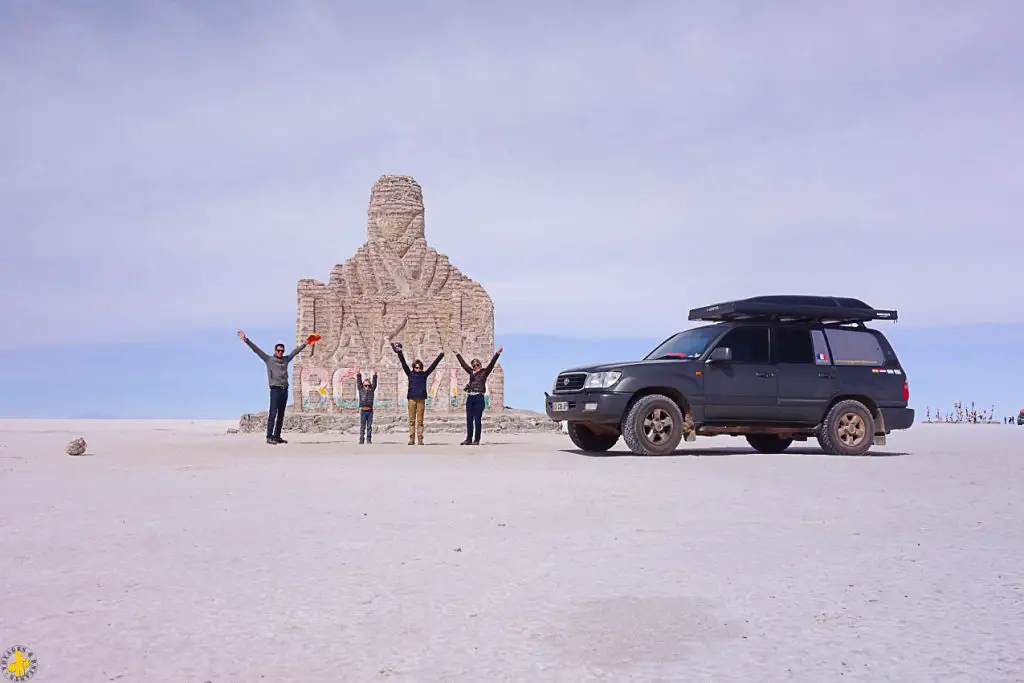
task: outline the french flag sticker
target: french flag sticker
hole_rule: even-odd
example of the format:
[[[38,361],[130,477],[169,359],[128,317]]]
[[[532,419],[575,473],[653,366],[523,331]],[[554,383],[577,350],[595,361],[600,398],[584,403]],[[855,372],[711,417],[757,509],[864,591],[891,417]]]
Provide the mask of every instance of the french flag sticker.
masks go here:
[[[828,355],[825,353],[818,353],[816,357],[818,361],[825,362],[829,361],[828,360]]]

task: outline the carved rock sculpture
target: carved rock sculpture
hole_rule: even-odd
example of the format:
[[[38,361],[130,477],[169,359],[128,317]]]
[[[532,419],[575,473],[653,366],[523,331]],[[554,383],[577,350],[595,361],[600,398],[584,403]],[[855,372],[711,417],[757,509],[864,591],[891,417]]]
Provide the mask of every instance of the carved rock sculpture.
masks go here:
[[[86,441],[82,438],[76,438],[68,443],[66,450],[66,454],[73,456],[80,456],[85,454],[87,446]]]
[[[410,176],[382,175],[370,192],[367,240],[350,259],[332,269],[328,283],[305,278],[298,282],[297,340],[315,332],[323,335],[320,342],[304,350],[296,360],[293,383],[294,404],[304,412],[333,412],[357,409],[356,371],[368,377],[375,369],[378,375],[376,409],[405,409],[407,380],[390,343],[402,342],[408,364],[419,358],[427,367],[442,350],[446,355],[429,379],[426,411],[452,411],[464,406],[466,375],[454,355],[459,351],[467,361],[477,356],[486,365],[495,350],[493,302],[482,286],[451,265],[446,257],[429,246],[425,238],[424,207],[420,185]],[[489,377],[486,411],[503,409],[504,376],[499,362]]]

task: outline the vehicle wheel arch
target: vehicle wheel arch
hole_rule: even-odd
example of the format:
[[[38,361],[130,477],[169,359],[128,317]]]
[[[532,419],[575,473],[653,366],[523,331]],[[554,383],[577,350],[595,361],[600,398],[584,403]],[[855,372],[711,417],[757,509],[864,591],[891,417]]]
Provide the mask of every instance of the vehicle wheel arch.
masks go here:
[[[661,394],[671,399],[678,405],[686,423],[692,425],[692,409],[684,394],[677,389],[664,386],[648,386],[634,392],[626,406],[623,415],[627,415],[635,403],[648,395]]]
[[[876,433],[884,433],[884,418],[876,402],[866,395],[853,393],[843,393],[833,397],[828,404],[822,414],[821,420],[823,421],[833,407],[841,401],[852,400],[862,403],[872,415],[875,421],[876,427]]]

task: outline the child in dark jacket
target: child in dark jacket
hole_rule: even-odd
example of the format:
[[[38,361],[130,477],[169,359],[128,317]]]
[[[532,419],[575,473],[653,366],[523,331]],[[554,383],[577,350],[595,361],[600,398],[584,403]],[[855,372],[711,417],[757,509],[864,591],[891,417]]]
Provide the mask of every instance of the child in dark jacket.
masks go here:
[[[418,445],[423,445],[423,424],[425,408],[425,401],[427,397],[427,380],[445,355],[441,352],[425,372],[422,363],[419,359],[414,359],[411,370],[404,357],[402,343],[392,343],[392,347],[398,356],[403,369],[408,378],[408,393],[409,445],[413,445],[418,441]]]
[[[460,445],[479,445],[482,428],[482,417],[485,405],[486,381],[504,348],[499,347],[486,368],[482,368],[480,360],[475,358],[468,365],[459,352],[455,355],[463,368],[470,376],[465,389],[467,393],[466,406],[467,428],[467,439]]]
[[[360,419],[360,434],[359,443],[364,444],[364,436],[366,443],[372,443],[372,425],[373,417],[374,397],[377,386],[377,372],[372,373],[372,381],[369,379],[363,379],[361,372],[357,372],[356,378],[359,397]]]

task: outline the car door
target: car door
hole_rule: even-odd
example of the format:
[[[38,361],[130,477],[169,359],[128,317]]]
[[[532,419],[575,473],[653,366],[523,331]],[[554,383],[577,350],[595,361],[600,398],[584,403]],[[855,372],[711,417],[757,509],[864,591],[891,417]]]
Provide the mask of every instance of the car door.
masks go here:
[[[714,347],[719,348],[730,348],[733,358],[728,361],[716,361],[707,363],[704,370],[705,420],[711,422],[745,423],[750,422],[768,422],[777,420],[778,398],[775,368],[771,362],[769,326],[765,325],[747,325],[734,328],[725,334]]]
[[[822,331],[805,326],[779,325],[773,328],[771,345],[776,368],[778,391],[778,418],[780,422],[804,425],[815,425],[822,419],[826,407],[838,390],[839,380],[831,361]]]

